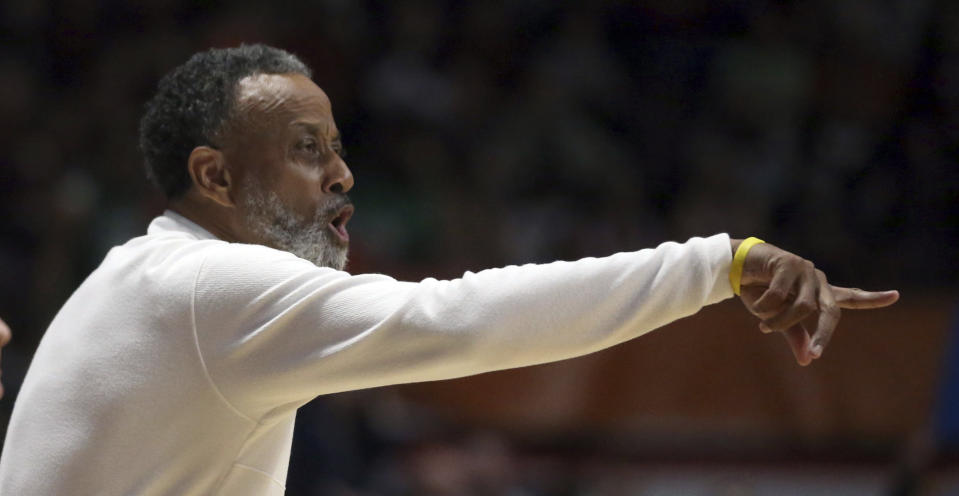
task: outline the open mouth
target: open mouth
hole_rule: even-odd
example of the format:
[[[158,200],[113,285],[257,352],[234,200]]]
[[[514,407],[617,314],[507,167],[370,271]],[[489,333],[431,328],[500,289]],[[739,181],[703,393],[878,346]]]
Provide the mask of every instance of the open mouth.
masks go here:
[[[344,244],[349,242],[349,234],[346,228],[346,225],[353,214],[355,208],[351,205],[346,205],[338,211],[337,215],[331,220],[328,226]]]

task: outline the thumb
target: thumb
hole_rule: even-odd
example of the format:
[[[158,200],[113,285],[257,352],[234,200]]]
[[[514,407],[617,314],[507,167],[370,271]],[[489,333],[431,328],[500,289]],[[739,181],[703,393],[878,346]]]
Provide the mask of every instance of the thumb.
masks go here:
[[[839,307],[845,309],[872,309],[885,307],[894,304],[899,298],[899,292],[895,290],[873,292],[855,288],[848,288],[832,286],[833,295]]]

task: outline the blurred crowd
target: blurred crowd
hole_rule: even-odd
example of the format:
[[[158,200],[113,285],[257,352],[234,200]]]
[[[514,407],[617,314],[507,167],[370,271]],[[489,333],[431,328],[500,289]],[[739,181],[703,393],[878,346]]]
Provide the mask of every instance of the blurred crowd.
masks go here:
[[[35,345],[58,307],[112,246],[139,235],[164,202],[147,184],[136,145],[139,117],[160,76],[206,47],[262,41],[295,52],[314,68],[315,81],[330,95],[356,181],[351,272],[381,271],[400,278],[449,277],[490,266],[598,255],[719,232],[759,236],[817,261],[839,284],[952,289],[959,277],[959,167],[959,4],[946,0],[809,1],[805,2],[670,0],[644,2],[520,0],[511,2],[330,0],[299,2],[8,0],[0,8],[0,313],[16,333],[2,364],[9,394],[0,407],[3,426]],[[326,460],[328,469],[292,473],[291,489],[315,479],[350,494],[366,483],[419,495],[416,484],[455,484],[464,480],[502,480],[512,469],[505,440],[492,435],[464,433],[461,441],[431,444],[418,428],[391,417],[387,431],[376,427],[379,407],[416,408],[384,391],[319,402],[305,412],[294,455]],[[432,463],[482,472],[451,481],[423,481],[414,476]],[[475,494],[539,494],[534,485],[507,490],[474,488]],[[436,494],[472,494],[463,488]]]

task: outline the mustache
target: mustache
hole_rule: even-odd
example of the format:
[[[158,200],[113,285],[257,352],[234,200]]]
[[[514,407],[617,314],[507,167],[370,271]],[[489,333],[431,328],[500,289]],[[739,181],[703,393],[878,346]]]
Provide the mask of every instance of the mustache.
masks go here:
[[[327,200],[317,208],[317,217],[326,220],[331,220],[337,216],[345,207],[354,205],[352,201],[346,193],[338,193]]]

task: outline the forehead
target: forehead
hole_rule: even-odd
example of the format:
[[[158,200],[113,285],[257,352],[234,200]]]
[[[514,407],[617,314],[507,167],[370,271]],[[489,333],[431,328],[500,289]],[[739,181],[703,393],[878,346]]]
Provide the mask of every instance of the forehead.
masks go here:
[[[273,123],[282,125],[301,120],[332,124],[332,114],[331,103],[327,95],[311,79],[299,74],[255,74],[241,79],[237,86],[237,109],[243,114],[259,119],[266,118]]]

